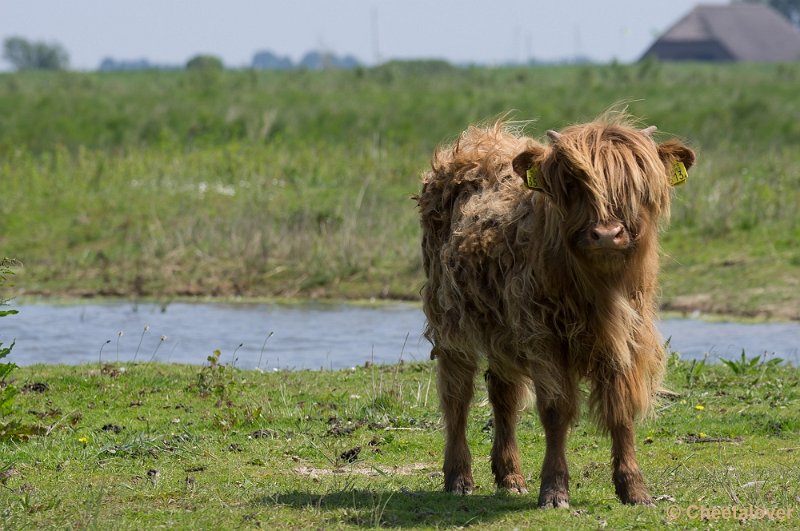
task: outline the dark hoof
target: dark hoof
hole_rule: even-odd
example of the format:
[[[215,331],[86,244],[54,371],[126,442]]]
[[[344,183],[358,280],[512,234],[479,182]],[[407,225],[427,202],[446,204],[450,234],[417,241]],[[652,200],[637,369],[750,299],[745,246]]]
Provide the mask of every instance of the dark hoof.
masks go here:
[[[472,493],[474,488],[474,483],[472,478],[467,476],[458,476],[445,482],[445,491],[457,495],[468,495]]]
[[[620,499],[623,504],[632,505],[642,505],[650,507],[655,507],[655,504],[653,500],[649,495],[645,493],[646,494],[635,496],[630,496],[624,497],[620,496]]]
[[[655,506],[652,498],[648,493],[643,481],[640,472],[626,474],[614,474],[615,491],[621,502],[628,505],[636,505]]]
[[[560,509],[569,508],[569,496],[567,492],[563,491],[548,490],[540,493],[538,503],[539,508],[556,508]]]
[[[508,474],[501,480],[497,481],[498,488],[505,490],[513,494],[528,494],[524,478],[519,474]]]

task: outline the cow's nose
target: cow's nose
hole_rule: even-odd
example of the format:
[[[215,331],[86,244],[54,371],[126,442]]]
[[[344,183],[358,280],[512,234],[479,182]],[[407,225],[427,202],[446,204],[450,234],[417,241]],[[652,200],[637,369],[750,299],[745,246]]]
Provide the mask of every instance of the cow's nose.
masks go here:
[[[623,248],[627,246],[630,240],[623,224],[619,222],[611,222],[607,223],[599,223],[590,229],[589,235],[592,242],[595,246],[605,248]]]

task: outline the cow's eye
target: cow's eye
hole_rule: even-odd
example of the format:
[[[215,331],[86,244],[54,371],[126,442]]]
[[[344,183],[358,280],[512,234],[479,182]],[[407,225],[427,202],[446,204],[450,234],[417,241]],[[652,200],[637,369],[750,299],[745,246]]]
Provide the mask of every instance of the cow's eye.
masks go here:
[[[576,199],[576,197],[580,191],[580,186],[577,179],[573,176],[567,176],[562,183],[562,187],[564,191],[565,195],[568,199]]]

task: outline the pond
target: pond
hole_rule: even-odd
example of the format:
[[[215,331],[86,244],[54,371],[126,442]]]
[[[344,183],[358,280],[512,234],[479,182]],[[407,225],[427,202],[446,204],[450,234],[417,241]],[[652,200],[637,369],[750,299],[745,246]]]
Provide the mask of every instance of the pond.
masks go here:
[[[419,305],[398,303],[369,305],[309,303],[287,305],[277,304],[174,303],[168,305],[109,302],[84,304],[15,304],[20,314],[0,320],[0,341],[17,343],[9,359],[20,365],[43,363],[73,364],[104,361],[149,361],[201,364],[217,349],[221,352],[220,362],[247,369],[340,369],[370,362],[382,364],[429,359],[430,345],[421,335],[425,319]],[[744,349],[749,357],[766,353],[797,364],[800,360],[800,323],[762,323],[708,322],[698,319],[669,319],[658,322],[664,338],[671,338],[671,348],[685,359],[702,359],[707,353],[710,360],[738,358]]]

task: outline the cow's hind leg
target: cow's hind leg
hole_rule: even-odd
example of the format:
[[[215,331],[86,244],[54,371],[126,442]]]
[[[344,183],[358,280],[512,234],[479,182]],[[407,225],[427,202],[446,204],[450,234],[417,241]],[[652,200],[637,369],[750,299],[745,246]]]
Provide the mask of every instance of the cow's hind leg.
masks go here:
[[[631,370],[629,373],[616,373],[594,382],[591,399],[594,412],[610,435],[612,440],[612,454],[613,480],[618,497],[624,504],[639,504],[652,505],[653,501],[647,490],[636,459],[635,446],[634,417],[644,406],[645,397],[634,374]]]
[[[432,353],[437,359],[437,376],[439,397],[444,419],[445,435],[445,446],[443,471],[445,478],[445,491],[459,494],[470,494],[474,487],[471,466],[471,457],[466,438],[466,426],[468,413],[474,390],[474,377],[477,370],[477,360],[456,352],[436,347]]]
[[[493,408],[494,418],[494,438],[491,455],[491,464],[496,483],[499,487],[515,493],[527,493],[526,484],[521,472],[519,453],[516,440],[516,427],[518,419],[518,414],[526,393],[525,383],[508,381],[499,377],[490,370],[486,374],[488,395]]]
[[[543,508],[569,508],[569,477],[566,456],[566,441],[569,428],[576,418],[578,410],[578,389],[575,380],[564,370],[551,366],[546,372],[535,379],[537,408],[545,432],[546,446],[541,475],[541,482],[538,505]]]

